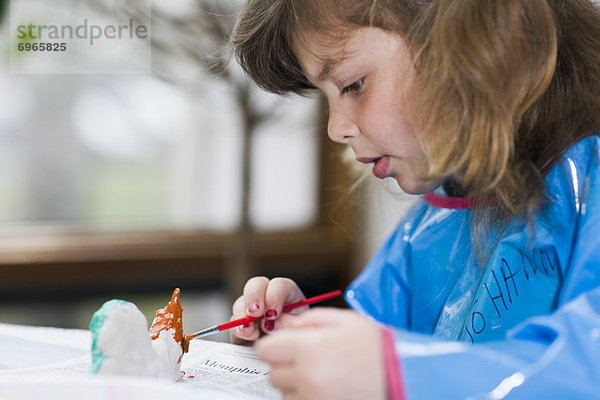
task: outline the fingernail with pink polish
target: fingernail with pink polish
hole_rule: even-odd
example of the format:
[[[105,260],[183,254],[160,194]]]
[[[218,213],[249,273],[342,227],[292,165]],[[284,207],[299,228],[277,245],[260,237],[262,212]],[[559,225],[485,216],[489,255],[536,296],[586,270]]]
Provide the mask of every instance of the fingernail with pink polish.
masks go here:
[[[259,310],[260,309],[259,305],[255,303],[256,304],[252,304],[248,309],[248,313],[252,313]]]
[[[277,311],[273,309],[268,309],[265,314],[265,318],[273,318],[277,317]]]
[[[270,320],[266,320],[264,323],[264,327],[267,331],[271,331],[273,330],[275,325],[275,321]]]
[[[251,325],[248,323],[246,323],[242,325],[243,328],[247,328]]]

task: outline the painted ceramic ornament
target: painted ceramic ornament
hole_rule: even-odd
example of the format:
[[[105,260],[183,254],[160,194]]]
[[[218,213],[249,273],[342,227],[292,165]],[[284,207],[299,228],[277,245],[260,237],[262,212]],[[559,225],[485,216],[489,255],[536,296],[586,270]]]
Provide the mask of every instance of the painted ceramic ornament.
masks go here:
[[[178,380],[182,375],[180,365],[183,354],[187,351],[187,344],[183,338],[182,309],[179,299],[180,289],[175,289],[170,301],[165,308],[157,310],[149,332],[147,328],[147,320],[135,304],[122,300],[111,300],[103,304],[101,308],[94,313],[90,325],[90,329],[92,333],[92,373],[105,374],[148,376],[172,380]]]

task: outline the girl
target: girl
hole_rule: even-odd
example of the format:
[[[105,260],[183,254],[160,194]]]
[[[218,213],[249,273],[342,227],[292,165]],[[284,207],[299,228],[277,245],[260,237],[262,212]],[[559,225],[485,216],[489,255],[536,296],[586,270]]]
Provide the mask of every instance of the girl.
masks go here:
[[[600,399],[600,140],[596,135],[600,128],[600,11],[595,1],[585,0],[250,0],[240,15],[232,40],[241,65],[258,85],[274,93],[321,91],[329,103],[328,134],[332,140],[350,145],[360,163],[372,163],[374,176],[394,179],[405,192],[425,195],[345,293],[346,300],[356,312],[326,309],[282,314],[282,305],[304,298],[296,283],[286,279],[252,278],[233,307],[234,316],[266,316],[260,325],[242,327],[233,334],[236,342],[254,342],[259,356],[272,365],[271,380],[288,399],[370,399],[555,398]]]

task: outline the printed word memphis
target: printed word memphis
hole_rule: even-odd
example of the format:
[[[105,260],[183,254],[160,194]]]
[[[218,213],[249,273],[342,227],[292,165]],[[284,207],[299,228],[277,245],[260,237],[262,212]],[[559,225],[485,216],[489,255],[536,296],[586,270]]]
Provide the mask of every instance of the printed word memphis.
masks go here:
[[[35,25],[33,24],[17,26],[17,39],[37,39],[41,40],[70,39],[78,38],[81,39],[88,39],[91,46],[96,40],[104,38],[107,39],[146,39],[148,36],[148,28],[144,25],[135,25],[132,19],[129,20],[129,24],[117,25],[108,25],[104,26],[89,24],[87,19],[83,19],[83,23],[74,27],[71,25]]]

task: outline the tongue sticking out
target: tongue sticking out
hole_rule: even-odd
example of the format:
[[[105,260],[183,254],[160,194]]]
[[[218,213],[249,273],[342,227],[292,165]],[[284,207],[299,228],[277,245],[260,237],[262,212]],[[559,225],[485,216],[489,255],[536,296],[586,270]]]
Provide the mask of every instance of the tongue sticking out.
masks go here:
[[[383,156],[376,161],[373,167],[372,172],[376,177],[382,179],[388,176],[388,173],[390,164],[390,160],[388,156]]]

